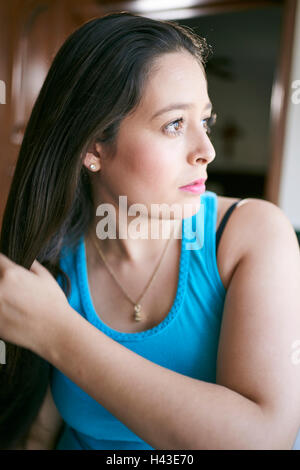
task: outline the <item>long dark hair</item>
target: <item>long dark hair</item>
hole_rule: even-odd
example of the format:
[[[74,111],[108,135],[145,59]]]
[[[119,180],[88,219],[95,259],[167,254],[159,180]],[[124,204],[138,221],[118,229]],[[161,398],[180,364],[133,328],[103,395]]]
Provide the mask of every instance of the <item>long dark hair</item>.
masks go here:
[[[109,147],[113,158],[116,151],[118,129],[123,118],[138,106],[146,82],[155,65],[155,60],[163,54],[180,51],[188,51],[204,66],[210,50],[205,40],[196,35],[190,28],[181,26],[174,22],[159,21],[122,11],[88,21],[68,37],[55,57],[33,108],[22,142],[3,218],[0,243],[0,251],[17,263],[29,269],[35,258],[47,268],[55,278],[62,276],[64,291],[68,297],[71,288],[69,277],[59,268],[59,259],[62,246],[66,243],[76,245],[80,236],[86,233],[94,215],[94,208],[91,185],[87,169],[82,163],[82,158],[91,142],[98,141]],[[9,449],[24,442],[29,429],[37,415],[49,383],[50,363],[26,349],[7,342],[6,347],[6,364],[0,366],[0,449]]]

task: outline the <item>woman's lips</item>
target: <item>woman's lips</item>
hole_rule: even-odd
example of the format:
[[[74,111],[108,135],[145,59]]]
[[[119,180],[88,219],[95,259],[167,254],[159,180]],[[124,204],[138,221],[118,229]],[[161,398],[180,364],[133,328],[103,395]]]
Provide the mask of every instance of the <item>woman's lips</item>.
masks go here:
[[[188,185],[180,187],[179,189],[193,193],[197,194],[205,192],[206,188],[205,184],[206,178],[202,179],[200,179]]]

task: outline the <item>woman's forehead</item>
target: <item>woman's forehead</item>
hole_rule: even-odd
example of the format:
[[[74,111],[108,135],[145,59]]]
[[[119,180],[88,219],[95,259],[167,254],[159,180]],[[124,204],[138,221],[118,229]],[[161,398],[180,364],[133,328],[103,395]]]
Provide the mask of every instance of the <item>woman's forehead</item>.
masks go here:
[[[145,87],[139,109],[142,113],[148,110],[154,115],[150,118],[155,118],[162,114],[162,109],[166,113],[174,109],[176,105],[182,109],[188,109],[197,104],[205,106],[209,103],[209,100],[206,80],[198,65],[198,71],[191,69],[182,69],[172,74],[172,69],[168,69],[168,73],[161,75],[157,75],[151,79]],[[157,79],[161,76],[161,80]],[[178,106],[179,103],[183,106]]]
[[[151,69],[150,74],[150,78],[149,83],[154,84],[159,81],[163,76],[166,81],[169,78],[179,80],[187,79],[191,75],[198,79],[206,80],[205,73],[203,66],[198,60],[189,53],[185,52],[174,52],[172,53],[164,54],[155,60]]]

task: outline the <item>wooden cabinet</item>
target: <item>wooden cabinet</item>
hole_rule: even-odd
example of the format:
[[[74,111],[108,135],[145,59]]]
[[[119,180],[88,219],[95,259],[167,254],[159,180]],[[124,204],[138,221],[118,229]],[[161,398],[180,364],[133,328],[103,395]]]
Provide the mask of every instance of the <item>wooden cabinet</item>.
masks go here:
[[[10,185],[23,136],[31,111],[55,54],[68,35],[87,19],[85,10],[89,3],[71,0],[38,0],[32,1],[12,0],[11,2],[0,2],[0,79],[5,86],[5,104],[0,104],[0,185],[1,189],[0,208],[0,222],[1,222]]]

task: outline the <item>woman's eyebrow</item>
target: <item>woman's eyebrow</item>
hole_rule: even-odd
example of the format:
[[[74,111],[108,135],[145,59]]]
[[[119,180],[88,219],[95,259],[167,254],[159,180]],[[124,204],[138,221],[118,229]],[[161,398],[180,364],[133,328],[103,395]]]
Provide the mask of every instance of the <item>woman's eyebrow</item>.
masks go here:
[[[167,106],[158,111],[152,116],[151,120],[152,120],[156,117],[166,112],[176,109],[188,109],[192,107],[195,107],[195,103],[175,103]],[[210,111],[212,108],[212,103],[210,102],[208,103],[207,103],[204,109],[204,111]]]

